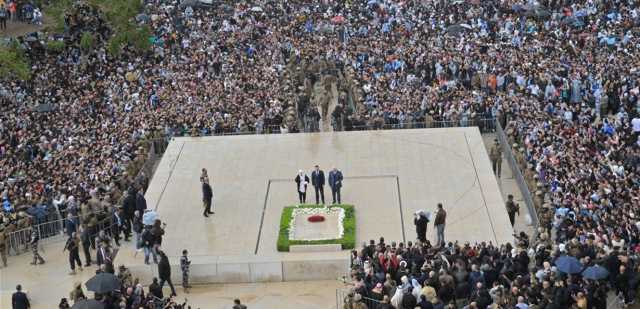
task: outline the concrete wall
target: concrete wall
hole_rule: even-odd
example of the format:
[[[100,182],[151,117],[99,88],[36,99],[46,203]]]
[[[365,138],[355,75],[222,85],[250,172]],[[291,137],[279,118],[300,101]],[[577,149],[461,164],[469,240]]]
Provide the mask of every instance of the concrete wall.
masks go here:
[[[340,278],[348,272],[349,266],[349,259],[318,259],[320,260],[288,261],[282,261],[283,275],[283,281],[298,281],[321,280],[328,280]]]
[[[190,269],[190,284],[240,283],[271,282],[316,280],[330,280],[339,278],[349,271],[349,262],[347,258],[290,259],[240,258],[230,258],[221,257],[198,261],[192,261]],[[152,278],[158,276],[157,265],[136,265],[129,268],[134,277],[138,277],[143,282],[152,282]],[[171,263],[173,285],[180,285],[182,281],[182,275],[179,263]]]

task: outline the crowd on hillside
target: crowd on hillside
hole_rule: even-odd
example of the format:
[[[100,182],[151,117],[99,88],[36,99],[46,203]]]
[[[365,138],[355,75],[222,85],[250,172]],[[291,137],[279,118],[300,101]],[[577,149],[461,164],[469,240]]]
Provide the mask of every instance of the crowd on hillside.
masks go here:
[[[536,198],[541,224],[552,251],[575,242],[585,247],[591,242],[606,255],[633,256],[640,248],[637,210],[640,205],[640,85],[639,80],[640,6],[632,0],[553,0],[447,1],[443,0],[257,1],[224,2],[210,7],[184,6],[173,0],[146,0],[144,12],[135,19],[152,28],[152,50],[143,55],[125,47],[119,56],[110,55],[103,43],[111,32],[100,12],[79,3],[65,17],[65,37],[30,35],[19,39],[31,61],[33,77],[29,82],[0,81],[0,188],[2,203],[0,227],[23,228],[51,214],[66,217],[66,209],[77,209],[73,215],[86,216],[105,208],[109,218],[144,181],[137,174],[147,155],[149,141],[184,135],[291,132],[317,129],[319,103],[312,90],[317,83],[335,83],[339,93],[337,109],[329,113],[342,129],[431,126],[439,120],[462,126],[480,124],[482,119],[496,118],[505,129]],[[503,246],[486,250],[481,259],[464,260],[456,269],[484,266],[486,257],[509,255]],[[95,50],[83,50],[79,44],[81,34],[92,29],[97,42]],[[46,40],[65,40],[66,48],[56,51],[47,49]],[[592,296],[591,287],[566,278],[561,284],[573,283]],[[545,298],[521,295],[528,304]],[[630,273],[637,267],[625,267]]]

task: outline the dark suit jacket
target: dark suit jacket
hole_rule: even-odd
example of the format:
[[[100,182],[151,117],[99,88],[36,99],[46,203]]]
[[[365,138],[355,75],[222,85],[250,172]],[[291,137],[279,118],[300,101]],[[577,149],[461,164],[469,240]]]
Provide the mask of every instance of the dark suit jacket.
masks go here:
[[[12,295],[12,308],[15,309],[26,309],[30,308],[30,304],[26,294],[22,292],[18,291]]]
[[[314,187],[323,186],[324,186],[325,182],[325,178],[324,173],[322,170],[317,171],[313,170],[311,178],[312,184]]]
[[[343,177],[342,172],[338,170],[336,171],[331,171],[329,174],[329,180],[328,178],[329,186],[333,189],[337,189],[342,187],[342,183]]]
[[[141,213],[139,214],[143,214],[145,209],[147,209],[147,205],[146,200],[143,194],[139,193],[137,193],[136,196],[136,210],[137,210]]]
[[[203,183],[202,186],[203,197],[203,201],[209,201],[211,200],[213,196],[212,189],[210,185],[206,183]]]
[[[296,190],[299,191],[300,182],[302,181],[300,175],[297,175],[295,179],[296,185]],[[304,178],[304,182],[305,180],[308,185],[309,182],[309,177],[305,175]],[[305,187],[306,188],[307,185],[306,184]]]
[[[129,192],[123,201],[123,203],[122,208],[123,206],[125,216],[132,218],[136,209],[136,196],[135,192],[133,193]]]
[[[161,280],[165,280],[170,279],[171,275],[171,269],[169,261],[167,257],[161,257],[159,262],[158,265],[158,275]]]

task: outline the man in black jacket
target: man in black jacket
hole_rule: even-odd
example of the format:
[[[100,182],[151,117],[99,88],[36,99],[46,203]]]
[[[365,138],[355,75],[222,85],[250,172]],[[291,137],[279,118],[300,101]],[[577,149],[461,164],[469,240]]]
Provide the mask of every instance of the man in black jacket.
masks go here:
[[[211,209],[212,205],[212,201],[213,195],[212,189],[208,182],[201,178],[202,185],[203,201],[205,207],[203,215],[208,218],[209,214],[214,214],[214,213]]]
[[[17,285],[16,288],[17,291],[12,295],[12,309],[26,309],[30,308],[30,304],[27,295],[21,291],[22,289],[21,285]]]
[[[159,284],[158,282],[158,278],[154,277],[153,279],[153,283],[149,285],[149,293],[155,297],[161,299],[163,299],[163,294],[162,289]]]
[[[427,228],[429,221],[426,215],[421,211],[420,211],[415,214],[414,221],[414,223],[416,227],[417,238],[420,242],[425,243],[427,242],[426,236]]]
[[[172,283],[171,278],[171,267],[169,263],[168,257],[166,255],[163,251],[158,251],[160,257],[160,261],[158,264],[158,272],[160,280],[160,290],[163,287],[165,282],[167,282],[171,289],[171,297],[176,295],[175,289]]]
[[[134,210],[138,210],[140,213],[144,213],[144,212],[147,208],[147,204],[146,199],[144,196],[144,192],[142,187],[140,188],[139,188],[137,193],[136,196],[136,209]]]
[[[325,204],[324,191],[325,180],[324,171],[320,170],[318,165],[315,165],[315,169],[312,173],[311,180],[315,190],[316,204],[320,204],[319,203],[321,197],[322,204]]]
[[[87,226],[83,224],[82,227],[80,237],[83,250],[85,259],[85,267],[89,267],[91,264],[91,255],[90,251],[91,243],[91,239],[93,238],[90,233],[90,231]]]
[[[130,236],[131,228],[131,221],[133,218],[136,208],[136,191],[133,186],[128,189],[127,195],[124,200],[122,208],[124,209],[124,220],[125,224],[123,230],[125,239],[127,242]]]

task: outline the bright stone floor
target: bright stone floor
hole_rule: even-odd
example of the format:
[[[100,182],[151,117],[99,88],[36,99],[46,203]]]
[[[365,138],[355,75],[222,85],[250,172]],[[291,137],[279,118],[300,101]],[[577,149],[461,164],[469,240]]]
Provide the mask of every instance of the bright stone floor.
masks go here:
[[[342,201],[356,206],[357,243],[384,236],[390,240],[415,240],[415,230],[412,220],[413,213],[419,209],[434,210],[437,203],[442,201],[448,213],[446,236],[451,239],[474,242],[486,240],[501,243],[512,240],[512,233],[499,187],[492,172],[482,138],[477,128],[448,128],[442,129],[380,131],[189,138],[177,138],[169,145],[147,192],[148,206],[157,208],[161,218],[168,221],[164,249],[171,256],[177,256],[184,247],[194,255],[252,255],[257,247],[259,255],[278,255],[276,244],[282,207],[298,203],[294,179],[299,168],[309,172],[318,163],[327,175],[332,166],[339,167],[345,176]],[[199,176],[201,168],[207,168],[214,192],[214,209],[216,213],[212,218],[203,218]],[[307,196],[307,202],[315,202],[315,195],[311,187]],[[326,201],[331,202],[331,194],[328,186],[324,188]],[[435,239],[434,228],[429,226],[428,237]]]
[[[491,240],[500,243],[511,240],[512,231],[505,211],[502,196],[517,189],[507,178],[502,178],[502,194],[493,175],[481,135],[475,128],[454,128],[450,129],[410,130],[224,137],[174,139],[160,163],[147,194],[148,207],[157,207],[162,219],[168,222],[167,235],[163,246],[170,256],[176,257],[183,248],[188,248],[193,255],[251,255],[258,248],[258,255],[274,255],[281,208],[298,202],[293,178],[299,168],[310,170],[314,164],[320,164],[327,174],[332,165],[338,166],[345,175],[342,201],[356,206],[357,238],[358,243],[384,235],[387,240],[415,239],[412,214],[418,209],[434,210],[436,202],[443,202],[448,212],[447,238],[465,241]],[[202,308],[225,308],[235,297],[246,298],[250,308],[273,308],[286,307],[331,308],[335,306],[335,291],[342,283],[336,282],[307,282],[225,285],[209,286],[197,289],[187,297]],[[10,298],[16,283],[22,283],[30,293],[36,308],[49,308],[67,295],[74,282],[89,280],[93,268],[73,277],[68,275],[68,262],[61,249],[63,244],[53,244],[43,253],[48,263],[43,266],[29,267],[30,254],[9,258],[9,268],[0,268],[1,308],[9,308]],[[214,217],[207,219],[202,217],[201,194],[198,180],[201,167],[207,168],[214,188]],[[124,248],[115,263],[142,263],[141,255],[134,257],[133,250]],[[306,201],[315,201],[314,192],[310,190]],[[520,216],[516,229],[526,229]],[[330,203],[331,191],[326,187],[325,198]],[[431,224],[428,230],[429,239],[435,238]],[[505,160],[503,175],[509,170]],[[399,175],[399,189],[396,180],[394,175]],[[262,239],[257,243],[258,232]],[[266,199],[266,211],[262,217]],[[264,226],[260,233],[261,220]],[[398,206],[401,198],[402,210]]]
[[[339,280],[326,281],[288,282],[244,284],[232,284],[197,286],[191,290],[189,294],[183,293],[181,288],[175,285],[180,299],[187,297],[193,309],[201,308],[205,309],[212,308],[231,309],[234,298],[239,298],[252,309],[263,308],[291,308],[324,309],[335,308],[335,297],[336,289],[345,287]],[[9,257],[9,268],[0,268],[0,309],[11,309],[11,296],[17,283],[21,283],[28,292],[32,305],[32,309],[55,309],[61,297],[67,297],[75,281],[84,282],[90,278],[95,270],[95,266],[89,268],[75,276],[68,275],[68,264],[65,256],[60,255],[59,248],[50,247],[44,255],[48,262],[42,266],[30,267],[29,254],[16,257]],[[164,293],[169,293],[169,288],[165,285]]]

